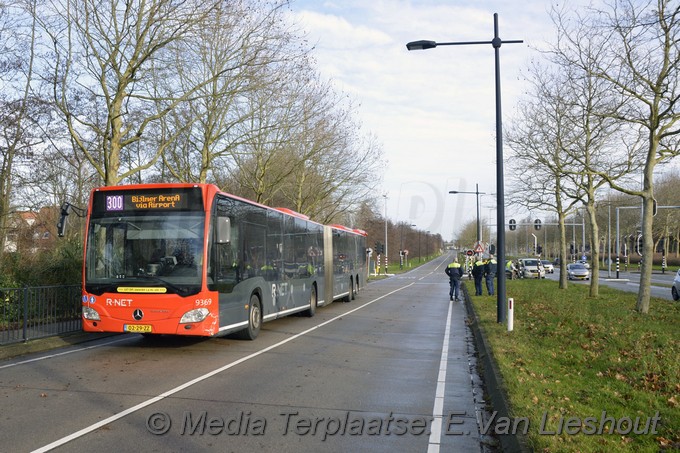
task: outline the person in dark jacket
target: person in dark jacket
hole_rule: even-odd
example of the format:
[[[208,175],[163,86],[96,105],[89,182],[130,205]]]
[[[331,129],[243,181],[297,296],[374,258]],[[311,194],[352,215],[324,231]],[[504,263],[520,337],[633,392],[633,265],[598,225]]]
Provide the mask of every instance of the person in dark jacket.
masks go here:
[[[450,300],[453,301],[455,296],[455,300],[458,301],[459,297],[460,281],[463,274],[463,270],[461,265],[455,257],[453,261],[445,269],[445,273],[449,276],[450,288]]]
[[[494,295],[494,279],[496,275],[497,271],[497,263],[492,254],[490,256],[486,263],[484,267],[484,275],[486,280],[486,284],[487,290],[489,295]]]
[[[474,262],[472,270],[472,275],[474,279],[475,289],[475,295],[479,296],[483,295],[482,284],[482,280],[484,276],[485,272],[485,264],[481,257]]]

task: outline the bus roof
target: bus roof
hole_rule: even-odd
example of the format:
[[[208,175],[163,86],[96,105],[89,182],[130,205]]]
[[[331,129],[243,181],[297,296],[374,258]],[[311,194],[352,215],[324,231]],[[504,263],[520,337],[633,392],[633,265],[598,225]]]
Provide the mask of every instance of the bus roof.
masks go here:
[[[206,183],[150,183],[148,184],[138,184],[111,186],[105,186],[94,188],[93,192],[99,191],[118,190],[165,189],[170,187],[179,188],[202,188],[204,196],[213,196],[218,193],[243,202],[270,210],[275,211],[317,224],[324,225],[311,219],[305,215],[288,208],[280,207],[272,207],[238,196],[222,191],[217,185]],[[364,230],[354,228],[354,229],[338,224],[333,224],[329,227],[359,235],[368,236]]]
[[[305,220],[309,220],[311,219],[307,216],[303,214],[297,212],[291,209],[287,208],[279,207],[275,207],[277,208],[272,208],[283,213]]]
[[[358,229],[355,228],[353,229],[340,224],[331,224],[330,227],[336,229],[364,236],[367,236],[367,233],[365,231]]]

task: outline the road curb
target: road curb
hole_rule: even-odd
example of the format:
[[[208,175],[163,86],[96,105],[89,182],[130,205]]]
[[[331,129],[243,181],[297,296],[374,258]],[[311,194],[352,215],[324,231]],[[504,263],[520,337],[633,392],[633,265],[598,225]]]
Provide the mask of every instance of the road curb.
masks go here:
[[[465,303],[469,321],[469,326],[472,331],[481,369],[480,374],[483,378],[486,392],[488,393],[491,405],[496,414],[496,420],[506,417],[508,420],[511,416],[510,407],[502,376],[498,370],[492,351],[487,342],[479,323],[479,319],[475,311],[465,284],[462,285]],[[502,434],[496,435],[501,445],[501,452],[506,453],[528,453],[533,451],[527,444],[525,436],[519,433],[513,434]]]

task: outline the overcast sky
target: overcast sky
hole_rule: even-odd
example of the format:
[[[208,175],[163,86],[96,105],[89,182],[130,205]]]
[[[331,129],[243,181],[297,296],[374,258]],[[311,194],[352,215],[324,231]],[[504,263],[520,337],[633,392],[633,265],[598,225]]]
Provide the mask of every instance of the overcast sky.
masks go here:
[[[441,42],[462,41],[491,41],[494,35],[493,14],[498,12],[500,37],[504,40],[524,40],[523,44],[505,44],[500,49],[503,122],[508,122],[513,115],[515,103],[527,86],[521,75],[531,58],[536,57],[535,47],[542,47],[553,38],[553,26],[547,14],[552,4],[547,0],[476,0],[293,0],[291,8],[294,19],[307,33],[322,76],[332,80],[339,91],[349,94],[360,106],[358,110],[364,133],[374,133],[382,145],[388,162],[378,198],[387,193],[386,216],[395,222],[409,222],[421,230],[441,233],[446,240],[452,238],[457,225],[476,219],[476,195],[448,195],[449,190],[474,191],[479,183],[479,192],[496,193],[496,173],[494,50],[491,44],[440,47],[424,51],[406,51],[406,42],[425,39]],[[495,195],[481,196],[481,217],[495,225]],[[515,175],[506,175],[506,191],[510,179]]]

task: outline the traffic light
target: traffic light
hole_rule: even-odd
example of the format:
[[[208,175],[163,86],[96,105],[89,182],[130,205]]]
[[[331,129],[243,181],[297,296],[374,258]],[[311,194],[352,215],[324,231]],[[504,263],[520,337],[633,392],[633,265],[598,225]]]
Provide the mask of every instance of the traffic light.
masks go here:
[[[535,230],[540,230],[541,228],[541,221],[540,219],[536,219],[534,222],[534,226]]]
[[[572,244],[574,243],[570,244],[570,254],[572,254],[573,256],[574,252],[574,244]]]
[[[514,231],[516,228],[516,221],[514,219],[510,219],[508,223],[509,225],[509,230]]]
[[[542,251],[542,247],[541,245],[537,245],[536,251],[537,255],[541,255]]]

